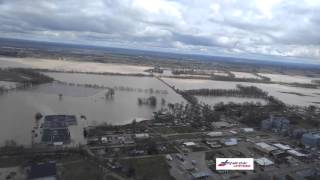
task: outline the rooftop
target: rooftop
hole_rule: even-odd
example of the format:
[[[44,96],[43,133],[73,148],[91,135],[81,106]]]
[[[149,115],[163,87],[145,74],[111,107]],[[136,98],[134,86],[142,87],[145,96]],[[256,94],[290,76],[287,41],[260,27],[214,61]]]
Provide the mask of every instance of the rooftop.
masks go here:
[[[260,148],[267,150],[269,152],[273,151],[274,150],[278,149],[279,148],[275,147],[263,142],[259,142],[261,143],[256,143],[255,145]]]
[[[57,174],[56,164],[54,163],[42,163],[40,164],[36,164],[31,166],[31,169],[29,175],[29,179],[35,179],[47,177],[54,177],[54,179],[56,179],[55,177]]]
[[[279,143],[274,144],[272,145],[282,150],[290,150],[291,149],[290,146]]]
[[[201,178],[210,176],[211,175],[207,172],[200,171],[202,172],[197,172],[191,173],[193,177],[197,179],[197,178]]]
[[[263,166],[269,166],[274,164],[273,161],[270,160],[264,157],[260,158],[254,160],[258,165]]]
[[[77,121],[76,116],[72,115],[48,115],[44,117],[44,127],[53,128],[62,127],[66,127],[72,125],[76,125],[77,123]]]
[[[292,155],[298,157],[305,157],[308,155],[299,152],[295,150],[291,149],[292,150],[288,150],[287,152]]]
[[[183,145],[188,146],[194,146],[197,145],[193,142],[184,142]]]

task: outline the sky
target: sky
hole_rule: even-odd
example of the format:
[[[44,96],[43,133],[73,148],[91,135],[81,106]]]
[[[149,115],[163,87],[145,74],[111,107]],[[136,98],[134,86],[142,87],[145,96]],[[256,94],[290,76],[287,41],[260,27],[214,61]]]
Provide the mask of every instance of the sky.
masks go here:
[[[268,59],[285,60],[300,62],[310,62],[320,64],[320,0],[182,0],[0,0],[0,37],[28,39],[35,40],[73,43],[119,47],[134,48],[177,52],[247,57],[255,57]]]

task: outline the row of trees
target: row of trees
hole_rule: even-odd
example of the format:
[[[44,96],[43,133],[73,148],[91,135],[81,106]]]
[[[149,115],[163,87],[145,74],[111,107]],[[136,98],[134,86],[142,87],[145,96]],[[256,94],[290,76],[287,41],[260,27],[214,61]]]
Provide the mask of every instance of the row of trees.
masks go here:
[[[247,86],[237,85],[237,89],[203,89],[187,90],[183,92],[186,93],[190,95],[212,96],[223,96],[242,97],[247,97],[260,98],[264,99],[267,98],[268,94],[268,93],[254,86]]]
[[[284,106],[286,105],[280,100],[272,96],[269,96],[268,93],[254,86],[247,86],[237,85],[237,89],[200,89],[181,91],[176,91],[179,93],[190,103],[194,105],[198,104],[198,99],[197,101],[196,95],[205,96],[218,96],[235,97],[256,98],[263,99],[267,101],[269,105]]]
[[[155,96],[151,96],[147,98],[138,98],[138,104],[140,105],[144,105],[144,104],[148,105],[153,106],[153,107],[157,105],[157,98]],[[162,99],[162,103],[165,103],[165,101],[166,100]]]
[[[71,86],[75,86],[84,87],[100,89],[113,89],[115,91],[120,91],[137,92],[142,92],[152,94],[168,94],[168,91],[166,90],[157,89],[149,88],[144,89],[142,88],[136,88],[121,86],[108,87],[108,86],[93,84],[84,84],[74,83],[68,82],[70,83],[59,81],[57,81],[58,83]]]

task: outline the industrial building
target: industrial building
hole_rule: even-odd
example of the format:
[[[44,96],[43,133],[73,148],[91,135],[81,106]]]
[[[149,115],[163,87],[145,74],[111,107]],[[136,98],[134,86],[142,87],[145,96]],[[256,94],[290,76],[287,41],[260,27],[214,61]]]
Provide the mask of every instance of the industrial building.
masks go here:
[[[273,151],[278,149],[278,148],[263,142],[259,142],[261,143],[256,143],[255,146],[256,149],[260,150],[260,151],[265,153],[268,154],[269,154]]]
[[[270,115],[269,119],[266,119],[261,122],[261,129],[264,130],[272,130],[278,132],[285,132],[289,130],[290,121],[286,118],[285,117],[279,116]]]
[[[313,133],[309,133],[303,134],[302,139],[302,144],[304,144],[306,146],[311,147],[320,148],[320,132],[317,132]]]
[[[58,180],[57,173],[56,163],[38,163],[40,164],[35,164],[30,167],[30,170],[28,176],[28,180]]]
[[[43,143],[53,145],[61,145],[70,143],[71,141],[70,131],[69,131],[68,127],[72,125],[77,125],[77,121],[76,116],[72,115],[48,115],[44,117],[44,121],[41,127],[43,128],[41,134],[42,134],[41,141]]]
[[[70,142],[70,133],[68,129],[69,128],[47,128],[42,130],[42,136],[41,140],[43,143],[55,145],[60,145],[65,144]]]

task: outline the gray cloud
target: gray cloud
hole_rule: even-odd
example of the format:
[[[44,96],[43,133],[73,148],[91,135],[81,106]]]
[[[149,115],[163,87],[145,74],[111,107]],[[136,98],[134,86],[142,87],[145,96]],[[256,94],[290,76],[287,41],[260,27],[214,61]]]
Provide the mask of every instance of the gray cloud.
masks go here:
[[[302,1],[298,0],[287,1],[281,0],[249,0],[245,2],[241,0],[230,1],[220,0],[213,1],[209,0],[154,0],[150,1],[136,0],[90,0],[66,0],[62,1],[38,0],[29,1],[17,0],[0,0],[0,36],[4,37],[25,38],[25,37],[42,40],[89,43],[103,45],[119,44],[129,47],[139,44],[143,47],[172,49],[178,51],[201,52],[211,54],[219,54],[248,55],[253,54],[262,55],[289,56],[319,59],[320,39],[320,2],[309,0]]]

